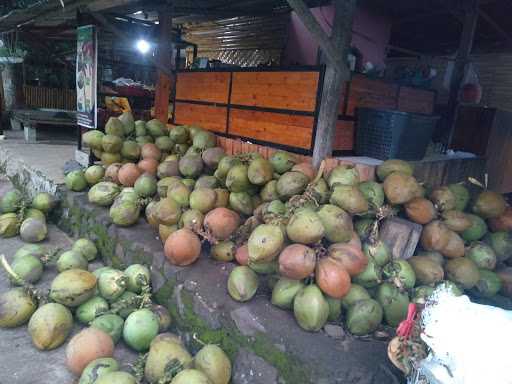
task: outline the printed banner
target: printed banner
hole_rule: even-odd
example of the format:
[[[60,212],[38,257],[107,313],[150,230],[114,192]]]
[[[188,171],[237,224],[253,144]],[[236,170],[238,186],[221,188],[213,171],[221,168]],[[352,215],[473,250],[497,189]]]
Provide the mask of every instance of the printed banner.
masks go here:
[[[82,26],[77,28],[77,51],[76,74],[77,108],[77,123],[81,126],[92,128],[97,128],[97,34],[96,27],[92,25]]]

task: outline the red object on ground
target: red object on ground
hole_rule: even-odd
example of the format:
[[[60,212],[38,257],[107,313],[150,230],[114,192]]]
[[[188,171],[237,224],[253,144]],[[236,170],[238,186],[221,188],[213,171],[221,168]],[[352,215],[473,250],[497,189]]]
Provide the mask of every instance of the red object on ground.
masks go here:
[[[398,336],[406,338],[406,339],[410,337],[414,326],[415,318],[417,313],[416,309],[416,305],[412,303],[410,303],[408,308],[408,312],[406,320],[402,321],[399,325],[396,332]]]

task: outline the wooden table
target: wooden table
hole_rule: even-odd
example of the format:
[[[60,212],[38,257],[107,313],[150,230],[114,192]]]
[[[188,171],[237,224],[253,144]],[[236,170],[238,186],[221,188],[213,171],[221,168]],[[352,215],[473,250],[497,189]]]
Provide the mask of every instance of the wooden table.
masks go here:
[[[57,109],[17,109],[12,112],[11,119],[13,130],[19,130],[23,129],[25,141],[30,142],[37,142],[37,127],[40,125],[47,125],[77,127],[76,115],[76,111],[63,110]]]

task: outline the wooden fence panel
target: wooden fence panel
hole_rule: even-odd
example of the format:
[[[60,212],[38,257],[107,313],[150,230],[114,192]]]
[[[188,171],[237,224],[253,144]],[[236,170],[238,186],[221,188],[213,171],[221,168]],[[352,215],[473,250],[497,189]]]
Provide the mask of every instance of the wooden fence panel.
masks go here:
[[[231,104],[259,107],[314,112],[316,106],[317,90],[319,78],[319,71],[304,72],[284,71],[273,71],[271,72],[233,72],[233,79],[231,99]]]
[[[68,110],[76,110],[76,91],[72,89],[51,88],[27,86],[24,86],[24,95],[26,107],[37,108],[61,109]]]
[[[229,72],[182,72],[178,74],[176,88],[176,100],[184,100],[199,101],[217,103],[228,103],[229,90],[230,74]]]
[[[175,123],[182,125],[196,125],[214,132],[226,133],[227,115],[227,107],[220,107],[208,105],[202,105],[180,102],[176,102],[174,115]]]

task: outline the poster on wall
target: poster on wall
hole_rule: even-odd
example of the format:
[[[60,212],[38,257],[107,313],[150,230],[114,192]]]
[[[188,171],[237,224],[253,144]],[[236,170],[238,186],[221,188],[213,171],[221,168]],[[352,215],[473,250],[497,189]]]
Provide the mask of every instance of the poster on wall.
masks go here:
[[[96,27],[92,25],[78,27],[77,32],[77,51],[76,74],[77,108],[77,121],[78,125],[90,128],[97,128],[97,34]]]

